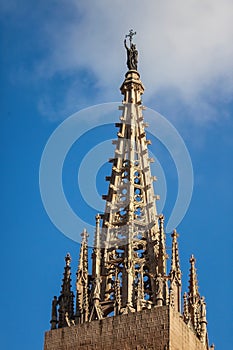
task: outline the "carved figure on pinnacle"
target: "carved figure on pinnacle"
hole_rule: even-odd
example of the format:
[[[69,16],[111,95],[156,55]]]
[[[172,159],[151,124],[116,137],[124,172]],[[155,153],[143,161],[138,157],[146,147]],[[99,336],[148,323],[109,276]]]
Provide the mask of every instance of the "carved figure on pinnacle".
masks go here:
[[[133,32],[132,28],[129,32],[129,34],[125,36],[124,44],[127,51],[127,66],[129,70],[137,70],[138,56],[138,52],[136,48],[136,45],[132,43],[132,39],[135,34],[136,36],[136,32]],[[129,37],[130,44],[129,48],[126,43],[126,38],[128,38]]]

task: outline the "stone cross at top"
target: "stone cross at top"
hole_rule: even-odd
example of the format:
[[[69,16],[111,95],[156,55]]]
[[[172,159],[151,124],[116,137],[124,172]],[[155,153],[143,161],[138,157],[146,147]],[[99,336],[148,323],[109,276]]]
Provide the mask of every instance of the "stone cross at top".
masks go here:
[[[127,38],[129,37],[130,43],[131,44],[132,43],[132,39],[135,34],[136,36],[136,30],[134,33],[132,29],[130,29],[129,32],[129,34],[124,37]]]

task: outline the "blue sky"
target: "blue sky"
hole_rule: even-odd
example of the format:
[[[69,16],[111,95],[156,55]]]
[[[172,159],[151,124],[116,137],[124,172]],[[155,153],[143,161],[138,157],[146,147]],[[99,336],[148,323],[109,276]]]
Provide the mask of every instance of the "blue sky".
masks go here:
[[[220,2],[211,0],[185,1],[130,1],[113,1],[110,6],[108,1],[102,0],[100,4],[94,1],[19,1],[14,0],[1,3],[1,179],[2,190],[1,213],[1,266],[2,270],[1,307],[1,343],[4,350],[23,349],[42,349],[44,331],[49,329],[50,306],[53,295],[59,294],[65,256],[68,251],[73,258],[73,280],[78,258],[79,244],[70,240],[52,224],[42,204],[39,186],[39,169],[41,156],[46,143],[53,131],[73,113],[96,104],[121,101],[120,88],[126,69],[123,38],[131,27],[137,31],[136,43],[139,50],[139,70],[146,89],[143,100],[146,105],[164,115],[176,128],[184,140],[191,156],[194,172],[194,187],[192,200],[186,215],[178,227],[184,290],[187,289],[188,259],[192,253],[196,256],[200,291],[206,298],[208,311],[208,325],[210,342],[214,342],[217,349],[229,349],[232,343],[232,308],[231,304],[232,284],[232,201],[233,97],[232,1],[225,0]],[[107,139],[116,137],[116,128],[110,126],[91,131],[72,147],[64,164],[64,191],[73,210],[85,220],[93,224],[95,211],[83,203],[77,184],[77,170],[83,156],[96,144]],[[166,177],[168,193],[164,211],[166,218],[170,215],[177,194],[177,173],[171,158],[162,144],[153,138],[153,152],[161,164]],[[104,163],[97,173],[97,191],[103,195],[106,191],[105,175],[109,175],[110,167]],[[83,227],[77,227],[77,235],[82,232]]]

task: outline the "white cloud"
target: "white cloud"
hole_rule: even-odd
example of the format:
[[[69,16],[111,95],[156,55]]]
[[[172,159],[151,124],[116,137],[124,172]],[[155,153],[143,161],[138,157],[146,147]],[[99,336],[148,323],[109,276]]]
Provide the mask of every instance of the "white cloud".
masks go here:
[[[232,0],[147,0],[143,1],[135,0],[117,0],[113,1],[105,0],[98,1],[88,0],[84,1],[72,0],[69,4],[59,2],[64,12],[63,18],[55,16],[53,20],[47,21],[44,26],[45,37],[50,48],[48,57],[37,66],[37,73],[42,76],[48,75],[53,77],[57,72],[87,70],[95,77],[96,87],[102,88],[106,98],[113,96],[110,92],[121,83],[126,67],[126,59],[123,44],[124,36],[131,27],[138,32],[135,40],[139,53],[139,70],[147,88],[145,98],[151,98],[160,90],[173,89],[181,96],[185,103],[191,104],[201,102],[201,96],[207,91],[212,89],[218,98],[226,98],[232,94],[233,82],[232,76],[233,68],[233,4]],[[69,7],[69,16],[66,12],[65,4]],[[83,86],[79,85],[80,92]],[[221,83],[216,90],[216,85]],[[72,8],[72,17],[70,14]]]

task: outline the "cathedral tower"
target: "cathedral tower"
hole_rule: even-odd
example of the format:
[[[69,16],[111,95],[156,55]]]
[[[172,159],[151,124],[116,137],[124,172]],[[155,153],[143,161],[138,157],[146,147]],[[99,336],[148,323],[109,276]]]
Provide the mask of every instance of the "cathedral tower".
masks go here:
[[[104,213],[96,215],[96,223],[95,240],[92,255],[92,273],[88,272],[88,233],[83,230],[78,267],[76,275],[76,293],[72,293],[70,263],[71,259],[68,253],[65,259],[66,263],[60,296],[53,299],[52,306],[51,331],[46,332],[44,350],[99,349],[140,349],[171,350],[179,349],[196,350],[209,350],[207,333],[206,306],[204,298],[199,295],[194,256],[190,257],[190,269],[189,290],[184,295],[181,304],[181,275],[178,245],[178,234],[175,229],[172,234],[172,244],[171,265],[168,273],[163,215],[157,212],[156,202],[160,197],[154,193],[153,183],[156,179],[151,173],[150,163],[154,161],[149,157],[148,146],[151,142],[146,137],[147,124],[144,120],[141,97],[144,90],[137,67],[138,53],[132,39],[134,34],[132,30],[128,34],[129,46],[124,42],[127,53],[127,64],[128,70],[120,90],[123,96],[123,101],[120,110],[120,120],[115,124],[118,129],[117,139],[112,141],[115,146],[114,156],[109,161],[112,165],[111,174],[105,178],[109,183],[107,194],[102,196],[106,203]],[[77,302],[74,308],[74,296]]]

